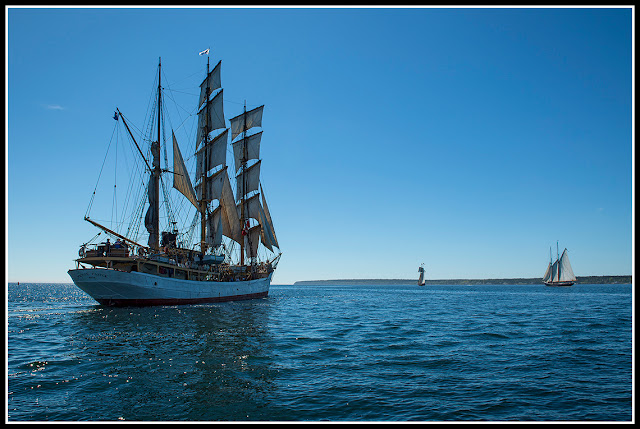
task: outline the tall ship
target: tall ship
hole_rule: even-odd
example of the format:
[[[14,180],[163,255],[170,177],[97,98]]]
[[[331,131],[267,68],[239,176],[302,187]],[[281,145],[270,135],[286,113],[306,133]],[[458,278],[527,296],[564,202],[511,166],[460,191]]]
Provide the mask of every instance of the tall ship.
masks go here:
[[[561,256],[557,256],[555,263],[552,259],[550,248],[550,261],[543,278],[544,284],[548,286],[571,286],[575,283],[577,279],[574,274],[571,266],[566,247]],[[557,253],[559,253],[559,249],[557,249]]]
[[[130,153],[127,162],[113,163],[126,169],[126,175],[114,174],[111,220],[103,221],[90,217],[96,194],[95,189],[84,219],[100,230],[96,236],[81,245],[75,265],[68,273],[77,286],[102,305],[128,306],[195,304],[266,297],[281,253],[261,181],[260,171],[262,164],[260,157],[263,105],[247,110],[246,100],[240,114],[226,122],[224,117],[223,90],[221,83],[221,61],[211,70],[208,49],[199,54],[207,57],[205,79],[191,92],[193,107],[176,124],[168,118],[167,100],[172,101],[185,91],[174,90],[167,84],[163,87],[161,61],[158,62],[157,81],[148,107],[146,125],[135,137],[133,130],[138,130],[117,107],[113,117],[116,122],[109,148],[115,140],[116,151]],[[176,134],[179,129],[192,142],[187,157],[183,158]],[[128,189],[125,197],[116,198],[116,190],[124,186]],[[169,165],[168,149],[172,151],[173,165]],[[98,180],[106,168],[103,160]],[[96,242],[97,238],[106,236],[106,241]],[[117,203],[124,207],[120,213]]]

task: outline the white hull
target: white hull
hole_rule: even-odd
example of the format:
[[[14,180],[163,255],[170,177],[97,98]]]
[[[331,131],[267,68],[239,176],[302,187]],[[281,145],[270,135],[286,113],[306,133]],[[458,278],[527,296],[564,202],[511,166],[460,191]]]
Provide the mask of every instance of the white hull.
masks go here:
[[[101,268],[82,269],[68,270],[69,274],[76,285],[101,304],[119,306],[166,305],[190,304],[259,298],[267,296],[271,280],[272,273],[264,278],[246,281],[224,282],[185,280],[165,277],[137,272],[126,272]]]

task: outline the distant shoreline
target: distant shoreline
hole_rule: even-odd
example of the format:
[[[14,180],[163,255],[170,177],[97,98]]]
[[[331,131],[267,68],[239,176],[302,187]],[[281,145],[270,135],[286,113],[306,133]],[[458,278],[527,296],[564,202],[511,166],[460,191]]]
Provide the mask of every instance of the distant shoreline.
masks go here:
[[[425,285],[530,285],[543,284],[542,278],[510,278],[506,279],[459,279],[431,280],[425,279]],[[417,284],[417,279],[339,279],[337,280],[315,280],[297,281],[293,285],[413,285]],[[576,284],[632,284],[632,276],[578,276]]]

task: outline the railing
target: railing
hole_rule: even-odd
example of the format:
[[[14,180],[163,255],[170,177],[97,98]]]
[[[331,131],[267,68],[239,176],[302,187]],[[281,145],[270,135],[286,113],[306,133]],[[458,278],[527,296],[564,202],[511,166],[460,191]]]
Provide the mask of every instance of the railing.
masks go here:
[[[81,247],[79,253],[79,257],[83,258],[100,257],[129,257],[131,254],[129,246],[124,243],[117,242],[115,243],[103,243],[86,246],[87,245]]]

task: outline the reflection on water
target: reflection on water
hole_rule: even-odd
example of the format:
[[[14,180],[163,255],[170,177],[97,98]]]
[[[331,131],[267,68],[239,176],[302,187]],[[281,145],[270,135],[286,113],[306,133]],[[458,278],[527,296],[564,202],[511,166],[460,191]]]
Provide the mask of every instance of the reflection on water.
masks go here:
[[[270,304],[268,299],[193,306],[116,308],[96,305],[73,313],[64,332],[78,372],[83,376],[72,398],[66,397],[66,404],[81,409],[85,419],[171,420],[178,416],[185,420],[198,420],[241,419],[261,419],[260,410],[265,406],[266,396],[274,387],[273,380],[277,374],[271,355],[269,325]],[[236,415],[240,407],[245,417]],[[104,400],[109,400],[109,406],[105,409]]]

